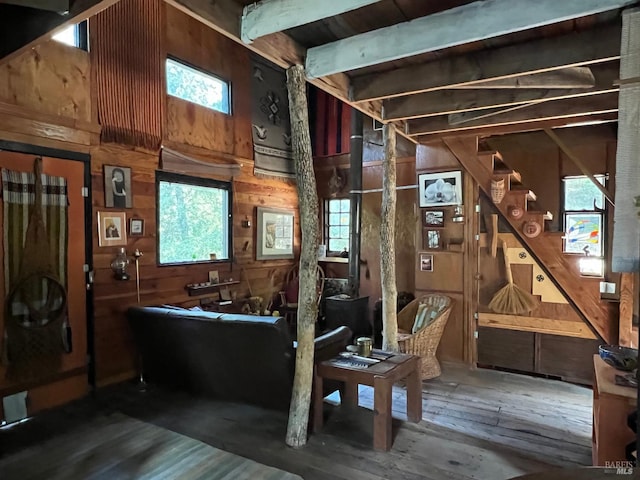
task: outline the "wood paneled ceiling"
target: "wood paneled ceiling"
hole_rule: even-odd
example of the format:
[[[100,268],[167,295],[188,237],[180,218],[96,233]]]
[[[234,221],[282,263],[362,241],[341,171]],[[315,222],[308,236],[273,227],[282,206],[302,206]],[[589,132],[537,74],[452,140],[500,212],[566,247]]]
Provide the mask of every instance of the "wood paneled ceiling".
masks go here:
[[[172,5],[283,67],[297,63],[304,64],[311,83],[383,122],[394,122],[404,136],[417,143],[440,137],[465,134],[485,135],[560,126],[582,122],[611,122],[617,119],[617,86],[622,9],[634,6],[639,2],[632,0],[340,0],[263,0],[257,3],[249,0],[165,0]],[[102,9],[115,1],[94,1],[73,3]],[[5,50],[0,62],[16,54]],[[16,24],[6,17],[5,23]]]

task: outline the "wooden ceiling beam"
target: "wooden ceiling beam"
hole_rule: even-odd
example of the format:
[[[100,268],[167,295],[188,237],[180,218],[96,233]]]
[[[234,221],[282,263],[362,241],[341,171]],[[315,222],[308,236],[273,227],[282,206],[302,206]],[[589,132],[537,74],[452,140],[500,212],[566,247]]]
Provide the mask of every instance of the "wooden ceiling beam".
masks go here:
[[[620,25],[615,24],[582,32],[535,40],[529,42],[437,60],[418,65],[395,69],[385,72],[365,75],[352,78],[352,100],[355,102],[375,100],[463,86],[468,86],[492,80],[502,79],[572,67],[589,65],[619,59],[621,31]]]
[[[490,80],[469,85],[464,84],[454,87],[456,89],[514,89],[537,88],[551,89],[584,88],[590,88],[594,86],[595,79],[590,67],[571,67],[561,69],[513,77]]]
[[[481,128],[505,126],[505,125],[547,121],[548,120],[595,115],[617,112],[618,108],[618,93],[606,93],[602,94],[596,94],[586,97],[565,100],[549,101],[485,118],[476,120],[459,125],[450,125],[447,116],[433,117],[415,120],[407,122],[407,134],[414,136],[445,133],[449,135],[455,135],[459,132]]]
[[[637,0],[536,0],[482,0],[407,22],[361,34],[309,49],[306,61],[306,73],[309,78],[316,78],[366,67],[500,36],[620,8],[634,4]]]
[[[214,30],[239,43],[284,69],[296,64],[304,64],[306,49],[286,34],[279,32],[271,34],[268,39],[259,38],[250,44],[244,44],[241,39],[240,24],[242,13],[242,6],[232,0],[218,0],[214,2],[207,0],[166,0],[167,3],[208,26]],[[350,100],[350,78],[344,74],[337,74],[317,79],[309,80],[310,83],[367,115],[381,121],[381,102],[376,101],[355,103]],[[397,132],[415,144],[415,142],[402,129]]]
[[[329,1],[307,0],[263,0],[244,7],[241,23],[241,40],[247,44],[260,37],[317,21],[379,2],[381,0],[351,0]]]
[[[5,64],[44,40],[47,39],[71,25],[79,23],[116,3],[119,0],[75,0],[66,16],[47,11],[30,10],[10,5],[0,5],[0,46],[0,65]]]
[[[385,121],[407,120],[424,117],[482,111],[486,109],[505,108],[525,103],[574,98],[600,93],[613,92],[619,89],[613,85],[619,76],[619,67],[618,61],[593,67],[595,84],[590,89],[562,89],[558,90],[538,89],[506,90],[450,90],[424,93],[410,96],[387,100],[383,102],[383,117]]]
[[[40,9],[54,12],[61,13],[69,11],[70,7],[70,0],[4,0],[0,2],[1,3],[10,4],[37,9]]]

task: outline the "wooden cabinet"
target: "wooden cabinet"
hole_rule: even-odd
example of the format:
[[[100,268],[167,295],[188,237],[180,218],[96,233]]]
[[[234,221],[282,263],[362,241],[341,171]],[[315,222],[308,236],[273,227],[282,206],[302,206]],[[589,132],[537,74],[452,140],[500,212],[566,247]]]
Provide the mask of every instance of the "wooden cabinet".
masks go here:
[[[636,407],[636,389],[615,385],[615,375],[623,373],[605,363],[597,354],[593,358],[595,375],[593,389],[593,421],[592,454],[594,466],[605,466],[606,462],[626,461],[625,454],[625,446],[635,439],[635,434],[627,425],[627,417]]]
[[[592,357],[598,350],[599,341],[595,340],[539,333],[490,327],[478,327],[478,364],[482,366],[489,366],[547,375],[560,378],[566,381],[589,385],[593,382]]]

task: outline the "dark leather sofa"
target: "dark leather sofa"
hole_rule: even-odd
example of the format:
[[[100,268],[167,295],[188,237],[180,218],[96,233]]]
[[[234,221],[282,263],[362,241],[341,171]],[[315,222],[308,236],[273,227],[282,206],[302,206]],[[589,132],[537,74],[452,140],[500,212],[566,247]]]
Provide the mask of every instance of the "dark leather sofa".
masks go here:
[[[130,307],[127,314],[142,361],[142,368],[146,381],[226,400],[237,401],[285,410],[289,409],[295,364],[295,347],[284,318],[196,311],[166,307]],[[315,339],[315,362],[331,358],[344,349],[352,334],[348,327],[340,327]],[[338,385],[334,384],[325,389],[325,395],[337,389]]]

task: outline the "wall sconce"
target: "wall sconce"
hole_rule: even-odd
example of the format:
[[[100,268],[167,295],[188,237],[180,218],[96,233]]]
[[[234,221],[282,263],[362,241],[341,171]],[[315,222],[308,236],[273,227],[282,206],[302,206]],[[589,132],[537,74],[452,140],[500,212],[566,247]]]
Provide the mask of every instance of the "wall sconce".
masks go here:
[[[465,221],[465,219],[463,211],[463,205],[456,205],[455,208],[454,214],[452,218],[452,222],[457,223],[461,223]]]
[[[111,268],[114,273],[114,277],[118,280],[129,280],[130,276],[126,273],[126,269],[130,262],[128,258],[124,247],[120,247],[116,256],[111,263]]]

